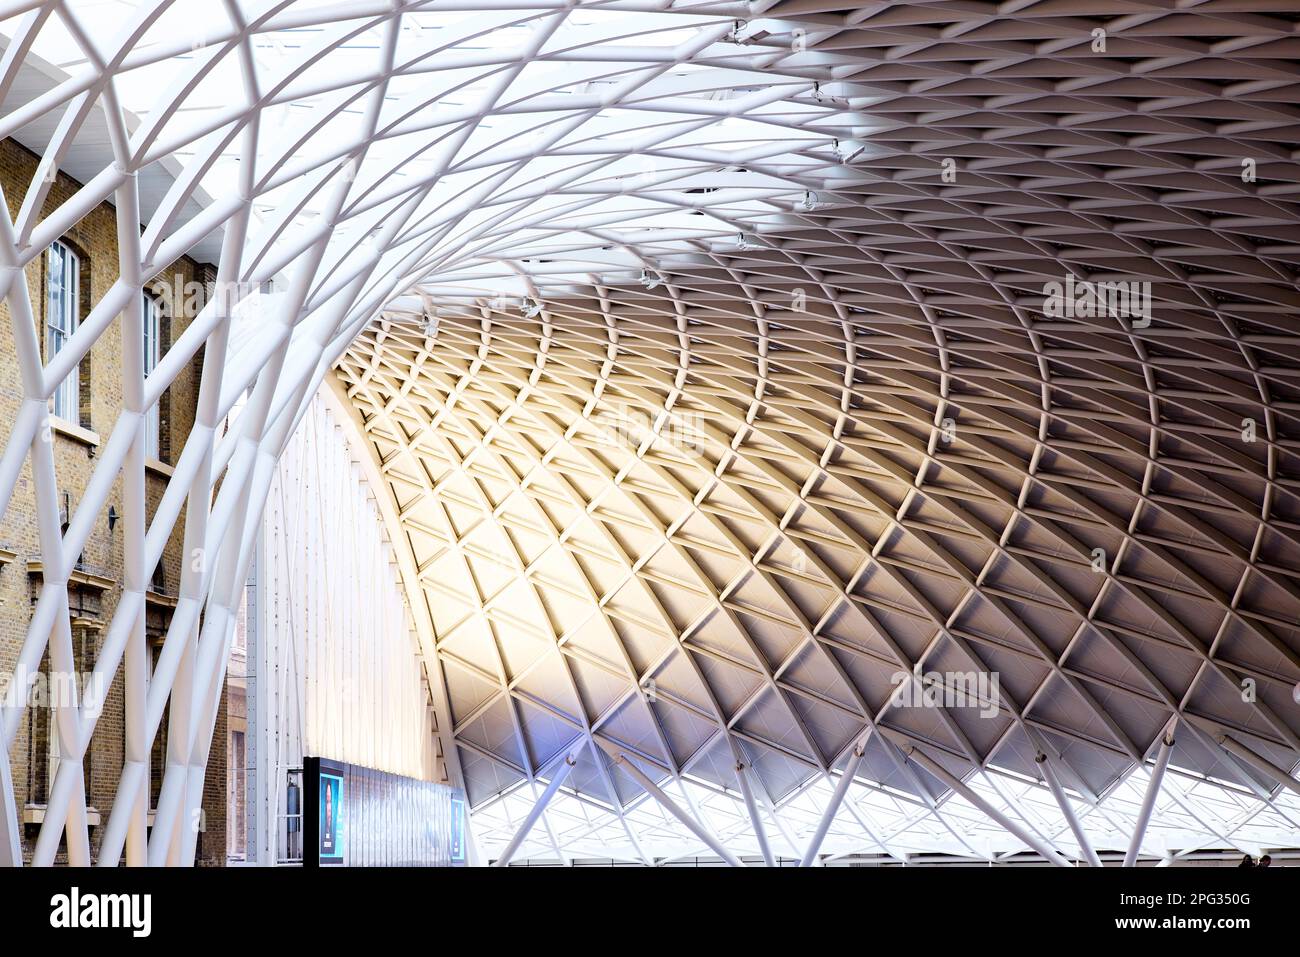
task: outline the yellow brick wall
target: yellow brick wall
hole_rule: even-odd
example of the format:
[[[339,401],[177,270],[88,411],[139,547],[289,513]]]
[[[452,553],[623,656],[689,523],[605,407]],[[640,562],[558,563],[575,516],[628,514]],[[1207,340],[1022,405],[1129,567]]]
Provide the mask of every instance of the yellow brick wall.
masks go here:
[[[66,492],[74,513],[98,460],[99,442],[106,442],[122,406],[121,372],[122,342],[120,317],[99,337],[82,368],[81,423],[89,433],[55,432],[54,453],[60,497]],[[25,465],[0,526],[0,547],[18,555],[0,571],[0,670],[12,673],[31,616],[39,579],[28,573],[28,561],[40,558],[30,462]],[[82,303],[94,306],[119,276],[115,211],[104,203],[66,233],[65,239],[82,257]],[[124,525],[109,530],[108,511],[124,512],[120,475],[83,551],[86,569],[113,581],[97,604],[93,591],[79,590],[75,599],[87,598],[89,622],[97,618],[105,628],[93,642],[102,641],[121,591]],[[107,820],[124,758],[123,734],[124,708],[122,680],[119,672],[112,685],[93,738],[88,763],[88,802]],[[214,738],[205,791],[205,832],[200,840],[201,863],[224,864],[225,838],[225,709],[223,704]],[[193,425],[202,357],[201,350],[171,387],[162,408],[161,457],[176,460]],[[0,442],[6,441],[22,399],[22,385],[8,305],[2,304],[0,314]],[[0,180],[11,217],[17,215],[37,167],[38,157],[12,140],[0,140]],[[28,795],[29,753],[42,754],[47,743],[31,739],[26,717],[9,754],[20,811],[36,795]],[[164,592],[174,594],[181,578],[183,511],[164,552]],[[40,256],[25,270],[44,349],[46,256]],[[216,276],[212,267],[184,257],[163,271],[162,278],[169,283],[211,282]],[[60,173],[45,202],[44,216],[72,196],[82,185]],[[150,519],[166,487],[166,468],[149,470],[146,480]],[[169,612],[165,602],[151,603],[149,631],[156,635],[165,627]],[[177,309],[163,343],[177,340],[190,320]],[[38,828],[34,824],[24,828],[24,853],[30,855]],[[103,825],[91,828],[92,854],[96,853]]]

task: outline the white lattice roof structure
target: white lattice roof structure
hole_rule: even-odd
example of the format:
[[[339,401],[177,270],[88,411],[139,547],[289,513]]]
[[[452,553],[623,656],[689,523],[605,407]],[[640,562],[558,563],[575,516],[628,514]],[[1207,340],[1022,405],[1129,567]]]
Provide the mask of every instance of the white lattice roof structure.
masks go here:
[[[204,710],[220,686],[229,613],[276,457],[319,386],[335,390],[368,443],[437,695],[450,773],[467,791],[485,860],[892,859],[1004,860],[1027,850],[1053,863],[1192,858],[1202,849],[1294,848],[1300,824],[1300,527],[1297,362],[1297,13],[1282,0],[1209,0],[1197,4],[1056,0],[1013,3],[613,2],[48,2],[0,0],[0,134],[38,145],[47,169],[75,155],[85,190],[44,220],[33,201],[0,228],[0,275],[17,328],[31,313],[20,267],[103,199],[123,210],[121,280],[48,367],[16,331],[28,400],[0,462],[4,496],[30,448],[38,482],[55,481],[40,435],[47,396],[119,312],[124,336],[140,334],[131,291],[196,243],[219,251],[220,291],[152,375],[122,370],[127,409],[97,463],[97,484],[65,535],[43,505],[47,566],[65,566],[115,478],[142,482],[142,414],[200,347],[205,357],[200,417],[157,518],[126,508],[128,583],[106,647],[120,657],[134,636],[144,581],[184,500],[187,544],[212,557],[187,576],[165,658],[128,730],[144,742],[157,698],[195,702],[191,748],[170,766],[160,815],[182,815],[205,762]],[[143,835],[128,826],[139,781],[129,760],[105,846],[144,861]],[[37,660],[68,612],[49,573],[24,654]],[[85,835],[72,761],[61,810],[43,826]],[[147,860],[185,859],[194,849],[157,827]],[[87,718],[72,707],[60,719],[72,749]],[[1096,283],[1133,294],[1093,309]],[[224,438],[216,427],[246,391],[250,398]],[[173,688],[181,654],[197,663]]]

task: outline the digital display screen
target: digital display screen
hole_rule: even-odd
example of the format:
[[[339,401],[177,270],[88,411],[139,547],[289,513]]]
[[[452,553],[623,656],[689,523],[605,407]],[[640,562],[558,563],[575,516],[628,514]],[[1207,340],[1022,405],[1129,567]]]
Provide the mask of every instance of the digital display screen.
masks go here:
[[[321,864],[342,864],[344,859],[344,780],[342,776],[321,769],[319,785],[319,858]]]
[[[445,785],[320,757],[304,757],[304,793],[309,806],[303,807],[305,866],[381,867],[388,866],[464,866],[467,857],[468,827],[467,808],[463,791]]]
[[[454,796],[451,800],[451,857],[453,862],[462,864],[465,860],[465,808],[464,801]]]

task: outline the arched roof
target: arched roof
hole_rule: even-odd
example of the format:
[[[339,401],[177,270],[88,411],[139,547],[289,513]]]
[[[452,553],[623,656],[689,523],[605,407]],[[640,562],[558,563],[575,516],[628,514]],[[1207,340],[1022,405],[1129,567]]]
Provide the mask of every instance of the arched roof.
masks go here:
[[[250,385],[265,392],[258,448],[272,450],[313,385],[334,374],[357,410],[391,492],[433,627],[453,738],[485,850],[501,849],[568,756],[573,769],[521,854],[655,860],[708,846],[651,798],[646,775],[734,853],[802,854],[831,804],[829,853],[1008,855],[1033,842],[1073,857],[1130,846],[1150,777],[1163,778],[1143,854],[1283,844],[1300,818],[1291,772],[1300,760],[1296,415],[1295,13],[1276,0],[1213,0],[1183,9],[1144,3],[905,4],[436,2],[140,4],[127,24],[101,6],[7,1],[10,58],[29,47],[68,76],[49,93],[4,107],[6,136],[61,114],[49,155],[74,138],[88,103],[107,104],[113,157],[86,192],[129,197],[128,174],[169,156],[186,170],[148,219],[136,279],[199,240],[223,240],[223,277],[265,289],[266,310],[235,324],[218,412]],[[976,682],[974,705],[905,704],[915,673]],[[21,261],[63,223],[20,215],[8,249]],[[1099,312],[1086,301],[1084,283],[1119,284],[1134,296]],[[194,325],[191,352],[221,329],[219,308]],[[1044,773],[1070,792],[1063,811]],[[199,183],[214,200],[189,213]]]

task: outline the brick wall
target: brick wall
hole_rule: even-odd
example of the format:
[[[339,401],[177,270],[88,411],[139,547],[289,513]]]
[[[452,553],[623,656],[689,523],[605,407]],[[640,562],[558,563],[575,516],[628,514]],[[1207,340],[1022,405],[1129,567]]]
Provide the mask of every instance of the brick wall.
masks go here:
[[[122,406],[120,317],[102,334],[81,366],[79,422],[55,429],[54,450],[59,496],[75,511]],[[41,559],[30,462],[25,464],[0,529],[0,669],[11,674],[29,623],[40,581],[38,570],[29,565]],[[68,589],[74,613],[74,643],[85,648],[85,670],[91,667],[121,594],[124,527],[120,521],[110,531],[109,512],[124,513],[120,475],[82,553],[84,572]],[[87,800],[106,824],[125,756],[123,680],[118,670],[93,737],[87,763]],[[64,240],[81,258],[81,318],[107,292],[118,276],[115,211],[104,203],[66,233]],[[10,757],[20,816],[38,817],[44,782],[40,764],[48,753],[48,722],[40,708],[30,708],[21,723]],[[205,832],[200,839],[200,863],[218,865],[225,861],[225,721],[224,693],[204,789]],[[160,405],[160,459],[176,460],[193,425],[201,366],[201,352],[191,362],[191,371],[178,376]],[[147,630],[153,643],[164,635],[182,570],[183,511],[166,547],[147,615]],[[0,440],[6,441],[22,399],[22,385],[8,305],[0,303]],[[0,140],[0,181],[11,216],[17,215],[38,165],[38,157],[12,140]],[[43,350],[45,343],[47,257],[42,255],[25,269]],[[186,283],[212,282],[214,268],[183,258],[164,270],[160,278],[173,289],[184,289]],[[190,320],[175,297],[163,296],[163,348],[180,337]],[[149,519],[163,496],[169,472],[167,462],[155,461],[146,474]],[[48,215],[82,186],[62,173],[51,187],[42,213]],[[24,825],[24,854],[30,857],[38,826]],[[97,854],[103,824],[91,827],[92,857]]]

